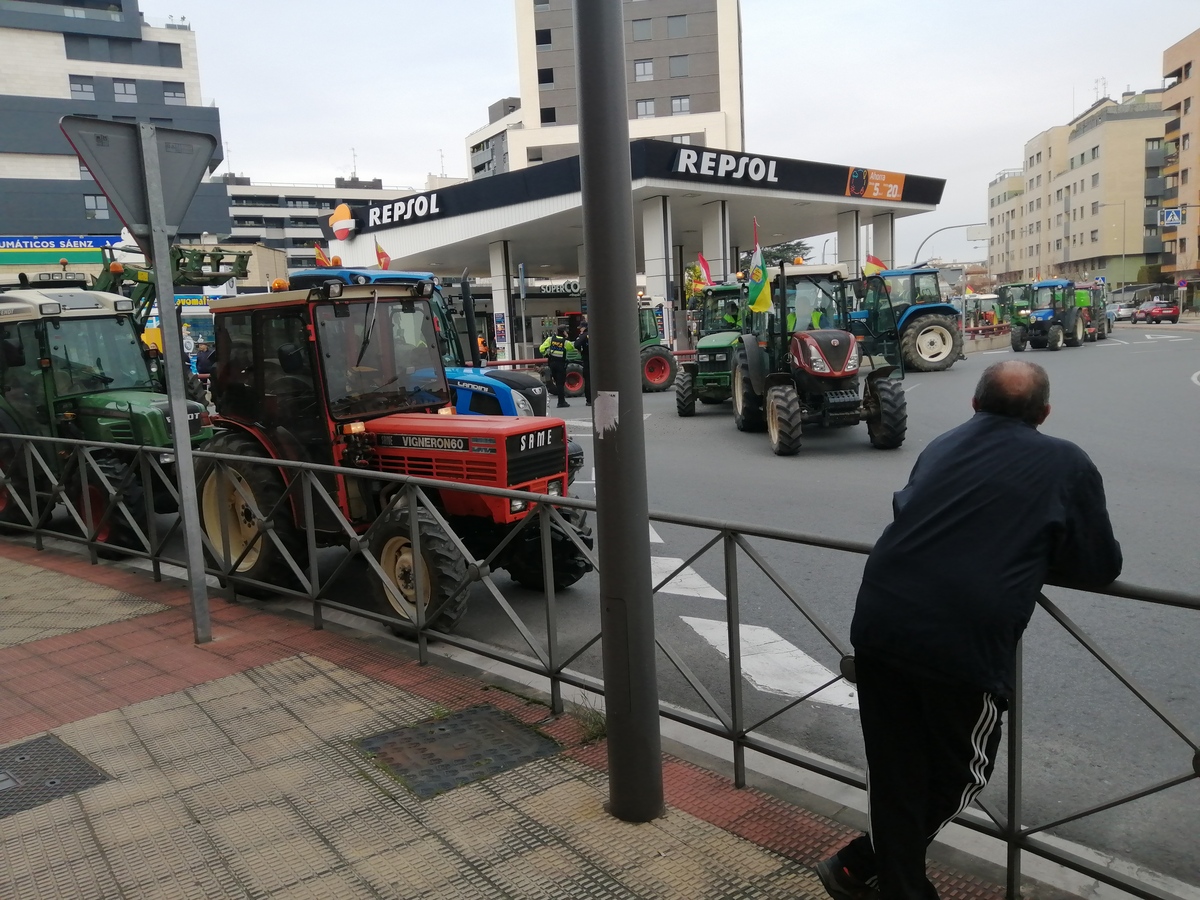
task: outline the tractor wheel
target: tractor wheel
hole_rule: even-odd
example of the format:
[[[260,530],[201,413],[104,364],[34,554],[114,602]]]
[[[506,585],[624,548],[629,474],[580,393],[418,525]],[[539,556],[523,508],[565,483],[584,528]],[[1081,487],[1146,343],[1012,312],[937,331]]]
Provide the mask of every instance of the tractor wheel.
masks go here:
[[[951,367],[961,354],[963,338],[953,318],[940,315],[925,315],[909,324],[905,329],[900,341],[905,364],[915,370],[926,372],[942,371]]]
[[[185,394],[187,399],[200,403],[207,410],[209,405],[208,390],[206,384],[199,378],[197,374],[189,371],[185,373]]]
[[[1105,330],[1106,334],[1111,334],[1113,330],[1114,326],[1113,320],[1109,319],[1106,315],[1105,322]]]
[[[454,591],[466,576],[466,561],[433,516],[423,509],[417,515],[421,557],[424,563],[421,575],[420,594],[427,598],[426,611],[434,616],[427,626],[446,632],[453,631],[466,612],[469,590]],[[376,525],[370,541],[370,550],[398,596],[393,596],[380,578],[372,578],[372,591],[376,608],[381,613],[403,619],[415,624],[419,599],[417,569],[413,555],[407,507],[385,512]]]
[[[518,547],[513,550],[504,566],[513,580],[531,590],[544,591],[540,529],[532,522],[526,529]],[[574,584],[593,568],[587,558],[563,531],[559,523],[551,523],[551,551],[555,591],[562,590]],[[591,528],[586,524],[586,511],[570,508],[560,507],[559,512],[579,536],[582,542],[591,549],[593,543]]]
[[[867,393],[867,416],[866,421],[869,438],[873,447],[880,449],[895,449],[901,446],[905,438],[907,426],[907,407],[902,384],[892,379],[878,378],[869,382]]]
[[[733,396],[735,424],[739,431],[755,432],[764,430],[765,425],[761,399],[754,391],[750,376],[745,350],[738,353],[733,375]]]
[[[1107,336],[1111,329],[1111,325],[1108,321],[1106,317],[1099,325],[1096,329],[1095,336],[1095,341],[1102,341],[1107,339]]]
[[[585,389],[585,383],[582,364],[574,363],[568,363],[566,367],[565,382],[565,393],[567,397],[576,398],[584,395]]]
[[[677,377],[675,384],[677,413],[679,417],[691,417],[695,415],[696,403],[696,397],[693,379],[690,373],[680,372]]]
[[[258,535],[259,524],[251,507],[235,487],[235,483],[254,503],[263,516],[270,515],[270,528],[302,572],[307,565],[307,549],[304,534],[295,524],[290,503],[280,501],[286,489],[281,472],[275,466],[246,462],[229,463],[223,477],[211,460],[200,460],[196,477],[201,526],[221,557],[227,552],[231,564],[245,554],[232,570],[232,574],[268,584],[295,585],[296,579],[284,555],[264,530]],[[268,460],[268,455],[258,441],[242,433],[228,432],[206,442],[201,449],[219,453]],[[271,592],[263,587],[239,586],[238,590],[251,596],[267,596]],[[227,541],[222,539],[222,518],[226,519]],[[219,568],[223,559],[212,561]]]
[[[1046,338],[1046,348],[1052,351],[1057,351],[1063,348],[1065,338],[1063,329],[1061,325],[1055,324],[1049,327]]]
[[[768,389],[767,396],[766,425],[773,453],[778,456],[793,455],[799,451],[802,426],[800,401],[794,385],[777,385]]]
[[[677,373],[677,363],[673,355],[668,348],[659,345],[644,348],[641,352],[642,392],[659,392],[667,390],[675,380]]]
[[[144,550],[145,546],[122,509],[114,508],[106,521],[100,524],[108,510],[110,497],[99,481],[94,470],[89,466],[87,492],[90,514],[86,514],[83,501],[84,494],[82,480],[78,472],[73,475],[67,488],[67,495],[87,527],[88,537],[95,531],[95,542],[123,548]],[[97,467],[118,493],[116,499],[123,503],[125,508],[144,535],[147,530],[144,490],[140,477],[136,472],[122,488],[121,483],[130,471],[130,464],[115,457],[97,455],[93,456]],[[123,558],[124,554],[111,550],[98,550],[98,555],[110,559]]]
[[[1010,335],[1010,341],[1013,352],[1023,352],[1026,348],[1027,339],[1024,329],[1018,327],[1011,330]]]
[[[1082,345],[1086,337],[1086,327],[1082,316],[1076,312],[1070,334],[1064,338],[1066,346],[1074,347],[1078,347]]]

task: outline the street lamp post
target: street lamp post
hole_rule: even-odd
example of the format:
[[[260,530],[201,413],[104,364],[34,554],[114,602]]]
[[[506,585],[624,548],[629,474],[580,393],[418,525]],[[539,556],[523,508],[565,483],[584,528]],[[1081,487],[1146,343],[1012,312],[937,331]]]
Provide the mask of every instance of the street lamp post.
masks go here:
[[[960,228],[976,227],[985,225],[988,223],[965,223],[967,224],[946,226],[938,229],[926,236],[919,245],[914,256],[913,265],[916,265],[920,255],[921,250],[930,238],[944,231]]]
[[[823,266],[826,261],[826,248],[828,244],[830,239],[824,239],[826,240],[823,242],[821,260]]]

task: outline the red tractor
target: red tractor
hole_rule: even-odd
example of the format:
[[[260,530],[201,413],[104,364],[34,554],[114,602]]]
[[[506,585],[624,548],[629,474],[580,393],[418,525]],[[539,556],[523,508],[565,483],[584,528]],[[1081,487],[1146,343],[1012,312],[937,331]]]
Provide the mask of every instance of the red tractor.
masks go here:
[[[211,382],[215,424],[224,430],[202,449],[249,458],[291,460],[347,468],[347,475],[321,474],[318,480],[356,532],[362,534],[392,587],[372,578],[375,606],[383,613],[415,621],[418,596],[429,597],[428,616],[434,626],[449,631],[465,613],[467,561],[451,539],[428,511],[419,512],[418,531],[426,581],[418,593],[406,504],[393,505],[401,485],[353,475],[369,470],[556,495],[566,494],[568,471],[565,421],[553,418],[454,415],[437,339],[431,283],[349,286],[333,282],[307,290],[245,295],[211,302],[216,332],[216,356]],[[303,572],[309,552],[302,495],[297,490],[284,498],[297,470],[253,462],[230,463],[225,473],[207,459],[198,468],[201,525],[234,574],[266,585],[295,581],[281,544]],[[474,557],[485,558],[528,511],[524,501],[459,490],[425,491]],[[528,588],[544,587],[539,525],[532,521],[493,563]],[[592,568],[586,556],[556,522],[551,540],[555,588],[570,586]],[[319,499],[312,504],[317,547],[353,543],[338,516]],[[559,509],[587,546],[592,544],[582,511]]]

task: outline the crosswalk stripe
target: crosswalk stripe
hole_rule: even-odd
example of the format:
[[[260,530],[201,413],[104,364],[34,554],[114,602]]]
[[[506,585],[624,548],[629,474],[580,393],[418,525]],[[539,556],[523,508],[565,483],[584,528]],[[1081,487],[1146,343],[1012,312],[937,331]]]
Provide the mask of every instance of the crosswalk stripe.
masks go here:
[[[834,673],[766,626],[741,625],[740,630],[743,675],[754,687],[763,692],[789,697],[803,696],[834,678]],[[728,626],[724,621],[682,616],[682,620],[725,658],[729,659]],[[839,680],[813,697],[813,702],[853,709],[859,708],[855,687],[844,680]]]
[[[651,522],[649,525],[649,539],[651,543],[665,543],[654,527]]]
[[[702,576],[689,566],[679,573],[661,588],[659,592],[683,596],[689,596],[720,600],[725,600],[724,595],[709,584]],[[683,563],[683,558],[651,557],[653,583],[657,585],[661,580],[669,575]]]

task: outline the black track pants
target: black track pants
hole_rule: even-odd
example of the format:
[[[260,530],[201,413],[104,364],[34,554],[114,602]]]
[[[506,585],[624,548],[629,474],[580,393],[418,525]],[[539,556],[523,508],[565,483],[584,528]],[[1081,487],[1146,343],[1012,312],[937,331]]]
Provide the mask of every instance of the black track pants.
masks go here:
[[[562,357],[549,357],[548,364],[556,388],[558,401],[560,404],[566,402],[565,384],[566,378],[566,360]]]
[[[926,874],[926,850],[939,831],[975,799],[992,773],[1001,735],[1001,717],[1004,701],[987,692],[923,678],[860,656],[856,662],[861,721],[868,769],[869,834],[856,839],[838,853],[839,862],[856,878],[879,887],[882,900],[935,900],[939,896]]]

